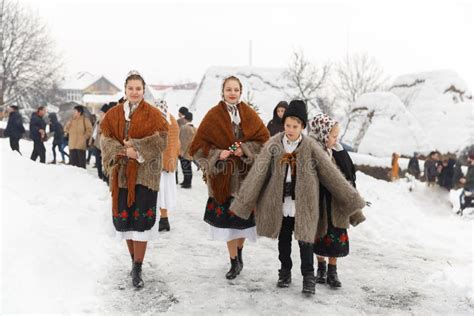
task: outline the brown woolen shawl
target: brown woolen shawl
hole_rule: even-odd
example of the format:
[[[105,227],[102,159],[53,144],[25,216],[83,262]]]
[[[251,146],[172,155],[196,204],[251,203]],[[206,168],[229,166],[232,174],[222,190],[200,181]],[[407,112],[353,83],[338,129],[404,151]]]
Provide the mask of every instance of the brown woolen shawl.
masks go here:
[[[202,121],[194,137],[190,147],[190,155],[193,156],[200,148],[203,152],[203,156],[207,158],[210,150],[215,148],[227,150],[233,144],[237,141],[244,143],[251,141],[263,144],[268,140],[270,136],[268,131],[264,124],[256,112],[249,106],[243,102],[239,103],[238,108],[241,120],[242,138],[237,140],[232,129],[232,124],[226,103],[222,101],[218,104],[210,109]],[[237,170],[241,176],[245,176],[249,169],[239,157],[231,156],[226,161],[225,171],[209,178],[214,197],[219,203],[225,203],[230,196],[230,181],[233,173]]]
[[[142,100],[131,116],[128,135],[125,135],[125,129],[126,121],[122,103],[110,109],[105,116],[100,125],[102,134],[107,137],[117,140],[120,144],[124,145],[123,141],[125,138],[140,139],[145,137],[154,135],[156,133],[169,131],[167,122],[159,110]],[[120,160],[125,160],[128,193],[127,200],[127,205],[130,207],[135,201],[135,188],[139,165],[137,160],[125,157],[124,151],[116,154],[115,165],[112,172],[112,206],[113,214],[117,215],[118,211],[119,173],[119,168],[121,167]]]

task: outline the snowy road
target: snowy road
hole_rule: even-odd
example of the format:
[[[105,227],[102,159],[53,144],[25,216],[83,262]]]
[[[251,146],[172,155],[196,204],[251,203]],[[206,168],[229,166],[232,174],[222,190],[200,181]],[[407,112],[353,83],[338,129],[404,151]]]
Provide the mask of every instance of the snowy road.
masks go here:
[[[302,296],[297,242],[293,244],[293,282],[289,289],[276,289],[278,264],[277,241],[261,238],[255,244],[249,243],[244,248],[244,271],[235,281],[227,281],[224,276],[229,266],[225,244],[208,240],[208,226],[202,220],[207,191],[198,174],[194,177],[193,190],[178,189],[178,209],[170,215],[171,232],[161,233],[157,241],[150,243],[144,265],[145,288],[138,292],[132,288],[129,274],[131,266],[125,245],[106,235],[109,229],[110,200],[107,187],[94,176],[95,169],[85,171],[62,165],[41,165],[11,153],[6,140],[1,139],[2,277],[2,314],[31,312],[90,313],[112,314],[121,313],[155,314],[159,312],[177,313],[300,314],[319,313],[370,314],[374,313],[431,314],[473,314],[473,221],[453,216],[448,201],[447,193],[420,185],[412,193],[408,193],[406,182],[388,183],[358,173],[358,187],[364,197],[374,204],[365,211],[368,220],[360,226],[350,229],[351,255],[339,261],[338,268],[343,287],[337,291],[318,284],[315,297],[309,298]],[[21,141],[26,157],[31,152],[30,143]]]

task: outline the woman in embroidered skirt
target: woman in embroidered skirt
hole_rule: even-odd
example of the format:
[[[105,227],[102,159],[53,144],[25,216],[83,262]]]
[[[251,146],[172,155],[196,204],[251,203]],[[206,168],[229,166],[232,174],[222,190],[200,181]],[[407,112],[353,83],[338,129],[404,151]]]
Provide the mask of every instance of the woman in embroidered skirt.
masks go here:
[[[168,124],[160,111],[143,100],[145,85],[144,79],[138,72],[133,71],[128,74],[125,83],[126,100],[109,110],[103,119],[101,125],[102,136],[101,145],[103,166],[109,178],[109,185],[112,195],[112,209],[113,221],[118,239],[125,239],[133,262],[132,274],[132,285],[138,289],[144,286],[141,274],[142,263],[146,252],[147,242],[152,239],[156,217],[157,193],[159,189],[162,161],[162,153],[167,143]]]
[[[342,212],[340,208],[327,188],[321,184],[320,187],[320,212],[316,239],[314,247],[314,251],[317,256],[318,262],[318,267],[316,279],[316,283],[326,283],[333,288],[341,287],[341,283],[338,278],[337,271],[337,257],[346,257],[349,253],[349,241],[347,231],[349,224],[356,226],[365,220],[363,213],[359,210],[349,216]],[[310,131],[309,136],[313,138],[321,145],[332,161],[340,170],[350,184],[355,187],[355,182],[356,178],[354,165],[349,155],[338,142],[338,138],[340,129],[339,124],[335,120],[324,114],[319,114],[309,122]],[[325,257],[329,257],[329,263],[326,269],[326,264]]]
[[[210,226],[211,239],[226,241],[231,263],[231,267],[226,275],[226,279],[233,279],[239,274],[243,267],[242,250],[246,239],[256,242],[256,235],[255,224],[253,216],[246,220],[240,218],[228,210],[234,196],[238,191],[256,156],[265,142],[269,139],[269,133],[259,116],[252,108],[240,100],[242,92],[242,84],[237,77],[232,76],[224,79],[221,92],[222,100],[217,105],[210,109],[202,121],[196,133],[190,148],[190,153],[203,169],[208,187],[209,196],[206,206],[204,219]]]

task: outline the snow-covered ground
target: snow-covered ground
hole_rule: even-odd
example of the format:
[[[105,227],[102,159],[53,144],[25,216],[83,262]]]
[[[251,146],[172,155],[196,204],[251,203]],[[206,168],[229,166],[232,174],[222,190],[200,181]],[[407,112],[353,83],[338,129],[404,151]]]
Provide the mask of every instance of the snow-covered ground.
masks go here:
[[[234,281],[225,280],[224,274],[228,269],[228,258],[225,243],[208,240],[208,225],[202,220],[207,191],[198,172],[194,178],[192,190],[178,189],[179,204],[176,212],[170,214],[172,230],[159,235],[159,240],[150,243],[144,265],[145,288],[138,292],[132,288],[129,273],[131,266],[125,244],[110,237],[110,197],[106,185],[96,177],[96,169],[84,170],[64,165],[44,165],[28,160],[33,143],[21,140],[23,157],[10,151],[7,139],[0,139],[2,268],[1,277],[1,314],[18,313],[85,313],[118,314],[141,313],[153,315],[159,312],[209,314],[308,314],[312,313],[349,314],[474,314],[473,267],[473,221],[453,214],[447,192],[418,183],[414,191],[409,194],[407,182],[401,181],[393,183],[377,180],[363,174],[358,173],[358,187],[364,197],[374,204],[365,210],[368,221],[350,230],[351,255],[339,261],[339,274],[344,286],[338,290],[330,290],[327,286],[317,285],[315,297],[302,297],[297,242],[293,244],[293,259],[295,263],[292,286],[286,290],[275,287],[279,265],[276,241],[264,238],[244,248],[245,267],[241,275]],[[47,161],[51,160],[50,144],[47,144]]]

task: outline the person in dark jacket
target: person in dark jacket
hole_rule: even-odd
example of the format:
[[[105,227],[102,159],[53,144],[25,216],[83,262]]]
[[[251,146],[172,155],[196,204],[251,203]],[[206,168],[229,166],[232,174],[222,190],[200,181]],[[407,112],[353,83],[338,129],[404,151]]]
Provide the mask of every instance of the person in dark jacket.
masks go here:
[[[53,160],[51,163],[55,164],[56,162],[56,148],[57,146],[62,157],[62,163],[66,163],[65,160],[65,156],[69,157],[69,155],[64,151],[65,145],[64,134],[64,130],[62,125],[58,120],[56,113],[50,113],[48,116],[50,121],[49,125],[49,129],[51,133],[54,133],[53,145],[52,148],[53,156]]]
[[[45,133],[46,127],[46,123],[43,118],[47,111],[44,106],[39,106],[36,112],[33,113],[30,120],[30,124],[29,128],[30,132],[30,137],[34,143],[33,151],[30,158],[34,161],[40,156],[40,163],[45,163],[46,157],[46,150],[43,142],[47,140],[46,131]]]
[[[470,191],[474,191],[474,154],[470,154],[468,157],[468,170],[466,176],[461,179],[461,183],[464,185],[464,189]]]
[[[444,188],[448,190],[451,190],[452,186],[452,181],[454,173],[454,170],[455,160],[451,158],[447,159],[449,160],[445,160],[441,163],[443,167],[440,173],[438,178],[439,180],[439,185]]]
[[[280,101],[274,109],[273,114],[273,119],[269,121],[267,125],[267,129],[269,130],[271,136],[272,136],[280,132],[284,131],[284,127],[282,119],[283,116],[288,107],[288,103],[285,101]]]
[[[8,118],[7,126],[4,132],[4,136],[9,137],[10,146],[13,151],[17,151],[21,154],[19,146],[19,141],[22,137],[25,131],[23,124],[23,120],[21,115],[17,106],[10,106],[11,111],[9,115],[9,120]]]
[[[438,167],[437,169],[438,161],[438,156],[437,152],[431,152],[428,159],[425,161],[424,168],[424,172],[426,179],[427,185],[429,186],[433,186],[436,184],[436,180],[438,175]]]
[[[452,181],[452,185],[454,189],[458,189],[463,186],[462,185],[461,180],[464,176],[463,172],[462,171],[462,162],[459,158],[455,163],[454,170]]]
[[[420,173],[421,173],[418,158],[418,154],[415,152],[413,157],[411,158],[410,159],[408,165],[408,173],[412,175],[417,179],[419,179]]]

